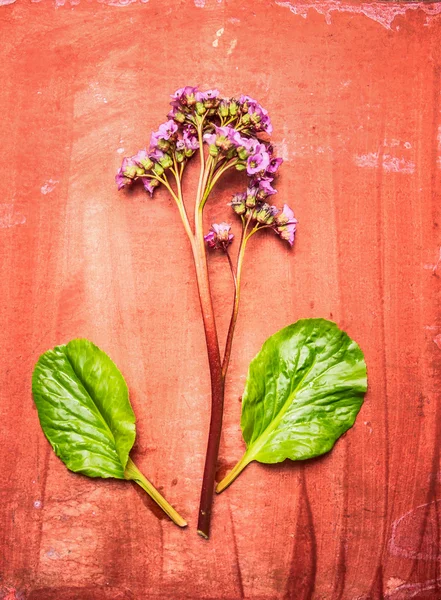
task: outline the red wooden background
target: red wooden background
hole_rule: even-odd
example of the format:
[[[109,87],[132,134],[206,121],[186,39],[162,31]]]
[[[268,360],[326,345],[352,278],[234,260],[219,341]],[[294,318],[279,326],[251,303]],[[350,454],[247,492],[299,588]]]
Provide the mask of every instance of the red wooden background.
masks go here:
[[[10,600],[307,600],[441,599],[440,546],[440,416],[439,397],[441,346],[440,290],[441,62],[441,4],[373,3],[196,0],[192,2],[165,0],[119,6],[117,1],[73,0],[0,2],[0,134],[1,351],[0,418],[0,597]],[[215,503],[212,537],[208,543],[196,535],[195,526],[209,415],[209,379],[194,276],[187,240],[166,191],[159,191],[152,202],[140,189],[131,194],[117,193],[113,179],[122,157],[143,147],[168,110],[168,94],[186,83],[219,88],[224,95],[247,93],[259,99],[273,117],[275,143],[285,160],[278,183],[280,201],[294,206],[300,225],[294,251],[270,235],[254,238],[248,252],[241,311],[228,382],[224,435],[221,449],[222,475],[242,454],[239,401],[248,365],[268,335],[303,316],[331,317],[359,343],[366,354],[370,389],[356,424],[327,456],[303,464],[251,465]],[[128,382],[138,422],[135,461],[190,522],[182,531],[163,518],[144,494],[130,483],[88,479],[68,472],[51,450],[41,431],[30,393],[32,367],[42,351],[80,335],[92,339],[113,357]],[[222,255],[211,258],[220,330],[225,333],[232,288]],[[234,220],[225,204],[243,180],[238,176],[222,187],[211,207],[212,217]]]

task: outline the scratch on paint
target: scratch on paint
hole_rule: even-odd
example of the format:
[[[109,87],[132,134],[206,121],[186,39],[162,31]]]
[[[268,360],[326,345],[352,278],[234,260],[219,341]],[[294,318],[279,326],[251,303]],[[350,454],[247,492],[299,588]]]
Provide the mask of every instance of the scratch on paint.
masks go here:
[[[434,342],[441,351],[441,334],[438,334],[433,340]]]
[[[394,2],[382,3],[384,2],[360,3],[342,2],[339,0],[325,0],[321,1],[309,0],[303,0],[302,2],[276,1],[276,5],[287,8],[294,14],[299,15],[306,19],[309,10],[312,9],[325,16],[325,20],[327,24],[331,24],[331,13],[334,12],[361,14],[377,22],[387,29],[391,29],[391,26],[396,16],[405,14],[407,10],[415,10],[420,9],[424,11],[429,18],[441,14],[441,3],[436,3],[424,4],[420,2]]]
[[[388,154],[384,154],[382,157],[382,166],[385,171],[390,172],[412,174],[415,170],[415,163],[409,160],[402,158],[394,157]],[[360,167],[366,167],[375,168],[379,166],[380,162],[380,156],[378,152],[372,152],[364,155],[355,155],[354,160],[355,164]]]
[[[22,214],[14,211],[14,204],[0,204],[0,228],[8,228],[23,224],[26,222],[26,217]]]

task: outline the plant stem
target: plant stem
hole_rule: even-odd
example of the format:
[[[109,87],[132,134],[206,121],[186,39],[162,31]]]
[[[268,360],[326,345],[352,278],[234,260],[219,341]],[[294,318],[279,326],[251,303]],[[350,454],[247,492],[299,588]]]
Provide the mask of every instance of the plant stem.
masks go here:
[[[247,231],[251,218],[251,214],[250,216],[243,226],[237,262],[236,272],[235,274],[230,261],[230,267],[232,271],[235,287],[234,293],[233,308],[229,326],[222,365],[222,372],[225,379],[228,368],[231,354],[233,338],[238,315],[240,299],[240,290],[243,261],[247,242],[256,230],[252,230],[247,236]],[[228,254],[229,261],[231,260]]]
[[[209,533],[217,463],[222,424],[224,396],[224,381],[215,319],[211,295],[203,228],[203,209],[202,200],[211,168],[212,156],[208,157],[206,163],[203,150],[202,125],[197,128],[200,147],[201,169],[195,208],[195,242],[193,246],[193,251],[200,302],[206,340],[211,382],[211,417],[203,479],[201,491],[198,521],[198,533],[208,540]]]
[[[146,478],[139,470],[131,459],[129,457],[124,475],[125,479],[134,481],[143,489],[147,492],[147,493],[161,508],[170,518],[175,524],[181,527],[186,527],[187,523]]]

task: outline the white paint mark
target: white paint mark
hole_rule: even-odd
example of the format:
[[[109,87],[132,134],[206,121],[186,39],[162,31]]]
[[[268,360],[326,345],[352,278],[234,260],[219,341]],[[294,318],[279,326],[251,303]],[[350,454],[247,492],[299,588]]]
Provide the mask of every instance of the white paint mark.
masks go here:
[[[427,270],[432,270],[432,271],[434,274],[437,270],[441,262],[441,248],[440,246],[439,252],[439,256],[437,261],[435,264],[431,263],[427,263],[423,265],[423,268]]]
[[[387,582],[386,587],[386,595],[391,593],[399,587],[406,583],[405,580],[395,577],[390,577]]]
[[[393,157],[389,155],[383,155],[383,170],[390,172],[398,172],[412,174],[415,170],[415,163],[411,161],[401,158]]]
[[[0,228],[8,228],[24,224],[26,221],[26,217],[22,214],[14,211],[14,204],[0,204]]]
[[[59,182],[57,180],[49,179],[44,184],[41,188],[41,193],[45,195],[46,195],[53,191],[56,186]]]
[[[216,38],[212,43],[213,47],[218,47],[219,39],[223,34],[224,32],[224,28],[220,28],[220,29],[216,31]]]
[[[17,0],[0,0],[0,6],[4,6],[12,4]]]
[[[437,531],[438,513],[441,508],[440,504],[441,500],[438,500],[420,505],[410,510],[393,522],[392,527],[392,531],[389,543],[389,550],[392,555],[421,560],[439,560],[441,557],[437,539]]]
[[[360,167],[378,167],[379,158],[378,153],[370,153],[362,155],[355,155],[354,160],[355,164]]]
[[[39,500],[35,500],[33,504],[34,508],[39,509],[42,507],[42,502]]]
[[[237,39],[233,39],[230,43],[229,50],[228,48],[227,55],[231,55],[235,48],[237,44]]]
[[[382,157],[382,167],[387,172],[393,172],[411,174],[415,172],[415,163],[409,160],[402,158],[394,157],[388,154],[384,154]],[[372,152],[364,155],[355,155],[354,160],[355,164],[360,167],[377,168],[380,164],[380,157],[378,152]]]
[[[348,87],[352,82],[352,80],[345,80],[347,81],[342,81],[341,84],[342,87]]]
[[[124,147],[119,147],[121,148],[118,148],[116,152],[119,154],[120,154],[124,153],[125,149]]]
[[[205,6],[205,0],[194,0],[194,5],[199,8],[204,8]]]
[[[410,142],[406,142],[405,141],[404,146],[407,149],[411,149],[412,147],[412,146]]]
[[[439,589],[441,579],[435,580],[428,580],[423,582],[411,583],[405,583],[404,580],[401,584],[394,586],[395,582],[403,581],[397,578],[390,578],[388,582],[385,597],[389,600],[406,600],[419,597],[423,594],[425,598],[429,598],[425,593],[430,591]],[[389,588],[389,582],[391,582],[391,588]]]
[[[99,102],[108,103],[107,98],[103,95],[101,91],[99,82],[90,82],[89,87],[98,103]],[[117,0],[119,2],[125,2],[125,4],[113,4],[112,2],[117,1],[115,0],[109,0],[104,3],[110,6],[124,6],[133,1],[129,0],[126,2],[126,0]],[[64,2],[66,0],[60,0]]]
[[[438,334],[433,340],[434,342],[441,351],[441,334]]]
[[[277,149],[278,153],[280,156],[285,162],[289,160],[289,146],[288,142],[286,138],[283,138],[281,142],[282,143],[277,144]]]
[[[325,20],[327,24],[331,24],[331,12],[337,12],[344,13],[361,14],[378,23],[387,29],[391,29],[391,25],[397,16],[405,14],[407,10],[415,10],[420,9],[424,11],[428,17],[433,17],[441,13],[441,3],[432,3],[425,5],[419,2],[395,2],[391,1],[387,3],[380,2],[344,3],[337,0],[304,0],[301,2],[295,3],[288,1],[276,1],[276,5],[287,8],[294,14],[306,18],[309,10],[312,9],[325,16]]]
[[[229,22],[233,24],[238,24],[240,23],[240,19],[238,18],[232,17],[228,19],[228,23]]]

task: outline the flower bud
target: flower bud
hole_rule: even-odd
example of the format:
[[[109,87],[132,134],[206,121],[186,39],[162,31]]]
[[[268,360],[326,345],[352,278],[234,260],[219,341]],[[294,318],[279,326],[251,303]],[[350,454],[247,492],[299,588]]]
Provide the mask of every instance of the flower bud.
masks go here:
[[[229,115],[229,105],[228,101],[224,100],[221,101],[219,108],[219,115],[222,117],[228,117]]]
[[[276,215],[278,211],[276,207],[272,206],[265,202],[262,206],[258,207],[255,211],[254,216],[258,223],[265,225],[269,225],[273,223]]]
[[[168,151],[170,147],[170,143],[168,140],[161,138],[159,138],[156,144],[157,148],[164,152],[166,152]]]
[[[170,155],[168,154],[164,154],[164,155],[159,161],[160,165],[164,168],[163,169],[171,168],[169,167],[173,166],[173,161]]]
[[[238,162],[235,166],[236,170],[240,171],[244,171],[246,168],[246,164]]]
[[[164,169],[159,162],[158,162],[154,164],[153,170],[155,174],[160,176],[164,173]]]
[[[249,154],[249,153],[245,147],[241,146],[240,146],[238,147],[237,148],[237,152],[238,156],[241,160],[245,160],[248,158]]]
[[[239,106],[236,100],[234,98],[230,100],[229,105],[229,112],[231,116],[236,116]]]
[[[241,194],[236,194],[234,195],[230,204],[232,208],[236,214],[241,215],[245,214],[246,210],[246,203],[245,205],[246,197],[246,193],[239,193]]]
[[[197,114],[201,116],[206,113],[206,109],[203,103],[201,102],[196,102],[196,106],[195,104]]]
[[[185,114],[180,111],[177,111],[174,115],[174,120],[182,124],[183,123],[185,122]]]
[[[254,208],[256,205],[256,200],[257,188],[248,188],[247,190],[246,203],[246,207],[249,208]]]

